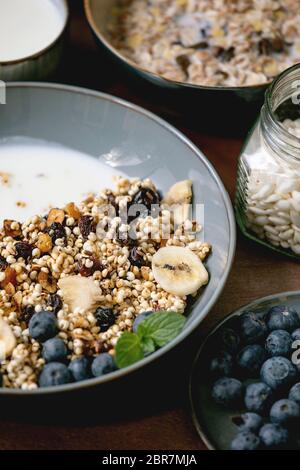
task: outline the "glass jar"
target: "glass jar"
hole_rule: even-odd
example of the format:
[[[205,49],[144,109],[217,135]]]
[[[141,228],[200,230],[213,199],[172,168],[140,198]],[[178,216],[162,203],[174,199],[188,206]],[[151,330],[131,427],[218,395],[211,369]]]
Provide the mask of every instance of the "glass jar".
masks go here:
[[[285,254],[296,257],[300,257],[300,64],[287,70],[276,79],[267,91],[264,104],[259,118],[251,132],[242,150],[239,160],[236,198],[235,205],[237,221],[243,233],[247,236]]]

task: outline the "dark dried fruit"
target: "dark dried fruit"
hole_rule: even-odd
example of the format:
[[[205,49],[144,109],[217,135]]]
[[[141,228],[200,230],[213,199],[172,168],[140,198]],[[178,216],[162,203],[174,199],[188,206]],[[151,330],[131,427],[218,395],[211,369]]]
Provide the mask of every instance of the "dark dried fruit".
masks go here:
[[[128,220],[131,221],[138,217],[147,217],[149,214],[153,217],[158,217],[160,210],[159,206],[161,198],[158,193],[154,191],[150,188],[141,188],[138,192],[134,197],[129,209],[130,210],[133,206],[137,206],[132,214],[129,213]]]
[[[61,297],[56,294],[52,294],[48,296],[47,306],[50,307],[53,312],[53,313],[57,314],[62,308],[63,307],[63,303]]]
[[[227,49],[222,48],[218,48],[217,55],[217,56],[220,60],[224,62],[228,62],[234,57],[235,53],[235,48],[233,47],[231,47]]]
[[[17,244],[16,242],[15,248],[17,256],[23,258],[24,260],[28,260],[32,255],[33,247],[30,243],[26,242],[18,242]]]
[[[137,247],[133,247],[130,252],[129,258],[130,264],[139,268],[143,266],[147,266],[148,265],[147,261],[144,260],[143,255],[141,252],[139,252]]]
[[[116,319],[115,315],[112,309],[110,308],[103,308],[99,307],[94,314],[97,321],[97,325],[101,328],[101,332],[104,332],[108,330],[115,323]]]
[[[102,271],[103,267],[99,260],[95,259],[97,258],[91,257],[93,258],[83,258],[79,260],[78,265],[78,270],[80,275],[84,277],[89,277],[93,275],[96,271]]]
[[[20,320],[25,322],[28,323],[29,323],[30,320],[35,313],[35,307],[32,305],[26,305],[22,310]]]
[[[188,73],[188,68],[191,62],[189,56],[185,54],[184,54],[177,56],[176,59],[177,64],[179,65],[183,72],[187,75]]]
[[[6,259],[2,256],[0,254],[0,272],[5,270],[7,268],[8,264],[6,261]]]
[[[56,222],[54,222],[47,230],[47,232],[50,236],[52,240],[53,244],[57,239],[66,239],[66,234],[65,229],[60,223]]]
[[[42,288],[51,294],[52,294],[56,293],[57,289],[57,284],[55,280],[53,278],[51,273],[48,273],[41,271],[38,276],[38,281],[40,285],[41,283]]]
[[[285,49],[285,44],[284,39],[279,36],[277,36],[273,38],[263,38],[259,41],[258,46],[259,54],[262,55],[269,55],[274,52],[281,52]]]
[[[81,217],[79,221],[79,228],[81,233],[84,238],[87,238],[91,232],[95,232],[96,228],[96,226],[94,220],[92,216],[85,215]]]

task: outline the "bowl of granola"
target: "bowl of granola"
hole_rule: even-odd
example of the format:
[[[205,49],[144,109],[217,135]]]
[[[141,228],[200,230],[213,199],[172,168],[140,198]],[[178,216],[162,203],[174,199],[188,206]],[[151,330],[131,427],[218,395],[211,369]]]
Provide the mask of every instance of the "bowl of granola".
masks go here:
[[[235,225],[231,203],[220,179],[204,155],[185,137],[173,127],[149,112],[111,96],[88,90],[54,84],[16,83],[7,86],[7,105],[0,108],[0,195],[1,199],[0,220],[0,394],[9,395],[45,394],[80,389],[114,381],[154,361],[173,348],[197,328],[218,298],[225,284],[233,259],[235,248]]]
[[[247,104],[247,113],[242,116],[243,120],[252,113],[248,120],[252,120],[262,101],[264,92],[268,84],[281,72],[300,60],[300,0],[276,1],[237,0],[233,2],[214,0],[152,0],[148,3],[144,0],[85,0],[86,15],[91,28],[98,42],[121,64],[133,75],[141,77],[151,83],[164,89],[164,95],[169,91],[171,106],[184,106],[189,111],[198,109],[196,100],[199,99],[199,105],[206,108],[204,122],[211,114],[211,119],[214,124],[219,116],[221,121],[231,109],[231,118]],[[236,124],[242,119],[239,112]]]

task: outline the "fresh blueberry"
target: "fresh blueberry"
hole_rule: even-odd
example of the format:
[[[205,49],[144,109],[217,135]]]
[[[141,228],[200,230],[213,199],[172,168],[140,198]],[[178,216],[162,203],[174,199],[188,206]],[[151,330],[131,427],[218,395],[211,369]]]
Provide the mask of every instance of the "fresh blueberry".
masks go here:
[[[247,412],[239,416],[236,416],[232,418],[233,423],[238,427],[240,431],[250,431],[255,433],[256,432],[260,429],[263,424],[263,419],[259,414],[251,412]]]
[[[256,413],[260,414],[264,414],[270,406],[272,397],[272,390],[267,384],[260,382],[252,383],[247,386],[245,396],[245,403],[247,410]]]
[[[45,360],[47,363],[54,362],[65,362],[67,358],[67,354],[68,354],[67,348],[63,340],[57,337],[48,340],[43,344],[42,355]]]
[[[135,318],[132,329],[135,334],[137,331],[137,329],[140,323],[143,321],[149,316],[155,312],[152,311],[146,311],[141,313]]]
[[[275,390],[279,389],[283,389],[288,386],[292,384],[296,379],[297,371],[295,367],[291,362],[291,361],[284,357],[277,356],[269,359],[262,365],[261,372],[261,380]]]
[[[240,338],[236,330],[232,328],[225,328],[220,331],[218,339],[218,343],[220,340],[221,347],[222,347],[231,354],[235,354],[238,350],[240,345]]]
[[[298,329],[294,330],[292,334],[291,335],[291,336],[293,340],[293,341],[300,340],[300,328],[296,328]]]
[[[240,318],[240,325],[241,337],[243,341],[247,344],[251,344],[256,343],[265,338],[267,334],[267,328],[266,324],[263,319],[260,318],[256,313],[252,312],[245,312]]]
[[[243,390],[243,386],[241,382],[235,378],[231,378],[223,377],[215,382],[212,388],[212,397],[214,401],[218,404],[228,407],[235,406],[239,406],[242,400]]]
[[[260,430],[259,436],[264,446],[267,448],[279,449],[283,447],[287,444],[289,438],[289,434],[287,430],[278,424],[274,423],[265,424]]]
[[[116,366],[113,357],[108,353],[101,353],[93,360],[91,368],[92,372],[95,377],[98,377],[116,370]]]
[[[61,363],[57,362],[52,362],[45,365],[39,377],[39,386],[42,387],[55,386],[69,383],[73,380],[70,372],[67,366]]]
[[[226,377],[231,376],[231,375],[233,371],[233,367],[234,363],[232,355],[225,351],[221,351],[218,355],[211,360],[210,365],[210,371],[213,376],[218,377]]]
[[[239,433],[238,433],[231,443],[231,450],[240,451],[255,450],[259,448],[260,444],[260,440],[258,436],[257,436],[253,433],[249,431],[243,431]]]
[[[44,342],[49,339],[54,337],[58,331],[57,320],[54,314],[48,311],[42,311],[39,313],[35,313],[32,317],[29,322],[29,335],[34,339],[40,342]]]
[[[276,306],[272,308],[268,311],[267,318],[267,326],[270,331],[281,329],[291,332],[295,330],[296,328],[300,327],[300,318],[298,312],[294,308],[284,305]]]
[[[300,407],[295,401],[288,399],[282,399],[275,402],[271,408],[270,413],[270,418],[273,423],[277,423],[283,426],[289,426],[293,424],[298,424],[300,419]]]
[[[265,346],[267,351],[269,355],[274,356],[288,356],[291,350],[292,342],[293,341],[291,335],[287,331],[283,330],[273,330],[269,335],[266,340]]]
[[[69,365],[69,369],[72,375],[72,376],[76,382],[82,381],[91,378],[90,361],[85,357],[81,357],[75,359],[71,361]]]
[[[294,385],[293,386],[290,391],[288,397],[289,399],[294,401],[300,405],[300,384],[299,382]]]
[[[237,364],[240,370],[245,374],[247,374],[247,377],[252,377],[257,375],[260,369],[266,358],[266,353],[264,348],[260,345],[255,344],[253,345],[249,345],[241,350],[237,357]]]

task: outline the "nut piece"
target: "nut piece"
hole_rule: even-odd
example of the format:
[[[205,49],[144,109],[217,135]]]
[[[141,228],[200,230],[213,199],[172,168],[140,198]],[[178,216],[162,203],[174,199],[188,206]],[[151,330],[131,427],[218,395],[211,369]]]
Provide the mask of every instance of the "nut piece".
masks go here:
[[[57,289],[57,284],[56,282],[51,275],[51,274],[41,271],[38,276],[38,281],[40,285],[41,285],[43,289],[52,294],[56,293]]]
[[[171,207],[173,214],[175,224],[179,225],[183,223],[189,218],[190,205],[192,201],[192,180],[183,180],[173,185],[169,190],[162,202],[164,204]]]
[[[11,328],[5,320],[1,317],[0,318],[0,361],[4,360],[5,359],[10,356],[17,343],[16,340],[15,336]]]
[[[5,277],[4,279],[0,284],[1,289],[5,289],[7,285],[12,284],[10,285],[16,286],[17,282],[17,274],[15,270],[9,266],[4,270]]]
[[[62,224],[64,220],[65,216],[65,214],[63,210],[61,209],[57,209],[53,208],[55,209],[51,209],[48,215],[47,222],[47,227],[49,227],[54,223],[58,223]]]
[[[74,218],[75,220],[79,220],[80,216],[81,218],[81,213],[79,209],[75,204],[71,202],[72,203],[67,204],[65,208],[65,212],[66,212],[68,216]]]
[[[10,236],[10,237],[14,238],[18,237],[22,235],[21,227],[19,223],[13,220],[5,219],[3,223],[4,232],[6,236]]]
[[[84,312],[94,310],[99,305],[102,300],[102,294],[100,289],[95,283],[93,279],[79,276],[71,276],[60,279],[58,283],[59,287],[62,291],[63,300],[65,304],[67,304],[72,312],[78,309]]]
[[[41,233],[38,238],[38,240],[36,244],[37,248],[43,253],[49,253],[51,250],[53,246],[52,240],[49,234]]]

